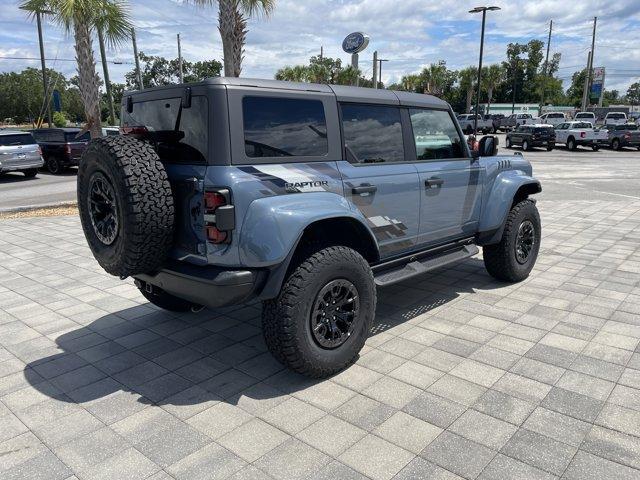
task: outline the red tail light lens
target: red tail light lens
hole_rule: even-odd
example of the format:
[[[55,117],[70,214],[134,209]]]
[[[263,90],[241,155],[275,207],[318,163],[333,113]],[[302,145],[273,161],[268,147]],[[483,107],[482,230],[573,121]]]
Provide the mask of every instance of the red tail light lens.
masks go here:
[[[119,128],[122,135],[128,135],[143,136],[147,134],[148,134],[148,129],[144,126],[123,126]]]
[[[215,226],[206,226],[206,232],[207,238],[210,242],[218,244],[226,241],[228,236],[227,232],[218,230]]]
[[[37,149],[39,155],[42,156],[42,150],[40,146],[37,147],[38,151]]]
[[[205,192],[204,196],[205,206],[207,213],[214,213],[215,209],[220,206],[228,204],[224,195],[218,192]]]
[[[581,132],[580,135],[581,138],[585,138],[586,136],[586,132]]]
[[[71,154],[71,146],[68,144],[66,144],[65,147],[65,153],[67,154]]]

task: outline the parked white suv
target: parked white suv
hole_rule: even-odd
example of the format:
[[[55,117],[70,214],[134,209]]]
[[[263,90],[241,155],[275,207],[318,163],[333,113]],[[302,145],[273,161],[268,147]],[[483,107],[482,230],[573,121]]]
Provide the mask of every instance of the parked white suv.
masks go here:
[[[544,114],[540,118],[540,123],[547,124],[555,126],[565,122],[566,120],[565,114],[561,112],[549,112]]]
[[[592,123],[592,125],[596,125],[596,117],[594,112],[579,112],[575,114],[574,120],[578,121],[586,121]]]
[[[620,112],[610,112],[606,114],[604,121],[604,125],[621,125],[627,123],[627,117],[626,113]]]

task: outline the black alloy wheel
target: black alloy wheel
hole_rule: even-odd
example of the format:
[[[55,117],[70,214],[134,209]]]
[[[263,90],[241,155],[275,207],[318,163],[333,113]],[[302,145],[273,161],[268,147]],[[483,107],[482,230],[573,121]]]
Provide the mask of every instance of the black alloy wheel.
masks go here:
[[[57,158],[53,157],[49,157],[47,160],[46,165],[49,172],[55,175],[59,174],[62,170],[62,168],[61,164]]]
[[[97,171],[91,176],[88,194],[88,199],[90,218],[94,231],[99,240],[105,245],[111,245],[117,237],[118,233],[119,225],[117,205],[115,192],[113,187],[107,179],[101,172]]]
[[[354,330],[359,318],[360,303],[358,293],[354,284],[345,279],[337,279],[329,282],[320,290],[316,296],[310,318],[311,331],[314,339],[320,347],[327,349],[334,349],[340,347],[350,336]]]
[[[530,220],[526,220],[521,223],[518,231],[515,244],[515,248],[516,260],[521,264],[525,264],[527,261],[533,249],[535,242],[535,229],[533,224]]]

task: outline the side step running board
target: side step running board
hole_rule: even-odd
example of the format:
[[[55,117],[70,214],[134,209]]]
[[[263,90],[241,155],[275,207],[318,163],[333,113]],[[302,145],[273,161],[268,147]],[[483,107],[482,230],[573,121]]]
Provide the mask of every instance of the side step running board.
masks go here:
[[[454,250],[449,250],[438,255],[413,261],[398,267],[374,273],[374,277],[376,285],[381,287],[390,285],[430,271],[465,259],[477,254],[480,251],[476,245],[466,245]]]

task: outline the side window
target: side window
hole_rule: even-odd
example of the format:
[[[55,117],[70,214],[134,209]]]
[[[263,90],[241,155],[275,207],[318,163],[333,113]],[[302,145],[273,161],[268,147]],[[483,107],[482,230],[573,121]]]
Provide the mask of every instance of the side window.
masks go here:
[[[322,156],[328,153],[327,131],[323,103],[319,100],[298,99],[271,97],[248,96],[243,99],[243,115],[245,148],[246,156],[252,157],[315,156]]]
[[[421,109],[410,109],[409,111],[416,148],[417,159],[422,160],[455,158],[460,158],[465,156],[461,138],[448,111]]]
[[[180,109],[181,99],[177,98],[139,102],[133,102],[133,112],[128,113],[126,107],[122,109],[122,120],[123,126],[145,126],[149,132],[149,137],[155,146],[161,161],[169,163],[206,163],[208,151],[207,143],[208,139],[208,102],[205,96],[193,96],[190,108]]]
[[[341,104],[342,123],[347,159],[353,163],[397,162],[405,160],[403,142],[400,111],[399,107],[369,105]]]

